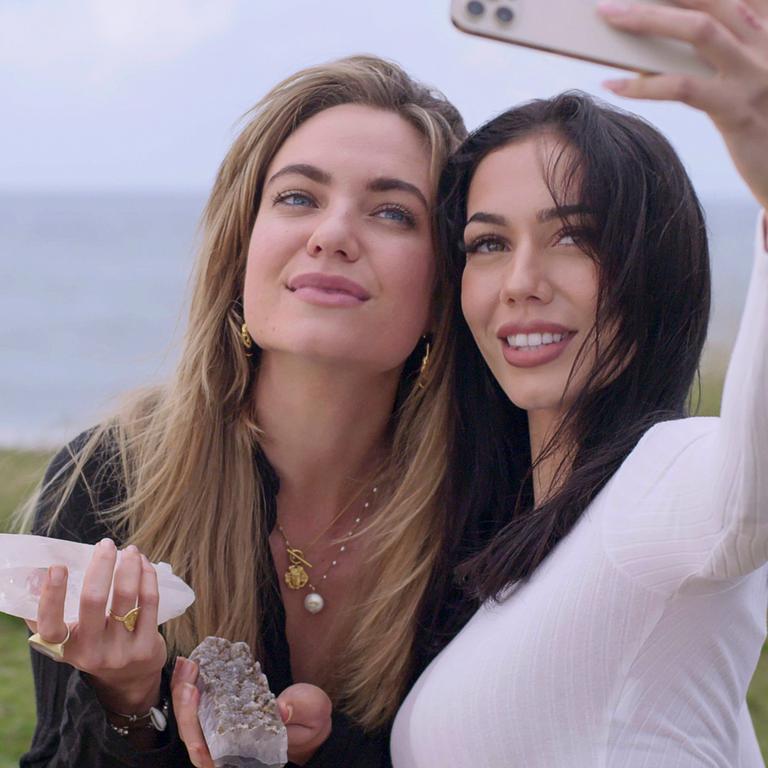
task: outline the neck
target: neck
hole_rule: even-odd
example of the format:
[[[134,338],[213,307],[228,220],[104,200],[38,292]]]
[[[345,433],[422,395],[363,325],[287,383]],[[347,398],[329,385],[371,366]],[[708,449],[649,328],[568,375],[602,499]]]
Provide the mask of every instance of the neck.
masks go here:
[[[257,421],[263,432],[262,447],[280,477],[280,508],[290,508],[292,515],[306,515],[314,526],[326,524],[353,499],[369,490],[367,486],[386,448],[389,425],[400,375],[399,370],[379,374],[311,361],[284,353],[263,352],[254,393]]]
[[[530,410],[528,414],[529,434],[532,461],[535,465],[533,476],[534,503],[537,507],[548,500],[558,489],[558,474],[561,469],[566,454],[563,448],[554,451],[548,452],[546,456],[542,456],[560,424],[562,417],[562,413],[549,410]]]

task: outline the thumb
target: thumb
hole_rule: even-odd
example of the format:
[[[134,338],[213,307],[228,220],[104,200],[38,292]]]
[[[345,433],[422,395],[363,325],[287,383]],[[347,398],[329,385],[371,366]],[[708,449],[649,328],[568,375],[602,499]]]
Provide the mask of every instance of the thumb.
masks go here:
[[[298,725],[315,728],[320,727],[330,720],[332,709],[332,703],[327,694],[319,687],[303,683],[299,683],[288,687],[277,697],[277,701],[280,714],[285,724]]]

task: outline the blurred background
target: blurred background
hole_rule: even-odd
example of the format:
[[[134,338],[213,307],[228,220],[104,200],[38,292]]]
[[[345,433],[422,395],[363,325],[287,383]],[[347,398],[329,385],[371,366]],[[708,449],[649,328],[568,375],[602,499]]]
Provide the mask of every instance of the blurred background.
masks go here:
[[[218,165],[237,131],[238,119],[278,80],[304,66],[355,53],[372,53],[395,59],[416,77],[441,89],[461,109],[470,128],[517,102],[576,88],[640,113],[661,129],[680,153],[704,202],[712,241],[715,288],[714,313],[702,376],[701,413],[717,413],[723,376],[746,291],[757,211],[708,118],[681,105],[623,102],[600,87],[616,71],[466,36],[451,26],[447,0],[393,0],[377,3],[295,0],[248,2],[244,0],[124,0],[0,0],[0,347],[0,530],[7,528],[9,513],[31,489],[52,450],[107,413],[122,392],[160,379],[175,363],[195,245],[197,220]],[[16,765],[32,734],[34,711],[24,628],[18,622],[0,614],[0,768]],[[751,711],[768,754],[768,676],[760,666],[750,696]]]

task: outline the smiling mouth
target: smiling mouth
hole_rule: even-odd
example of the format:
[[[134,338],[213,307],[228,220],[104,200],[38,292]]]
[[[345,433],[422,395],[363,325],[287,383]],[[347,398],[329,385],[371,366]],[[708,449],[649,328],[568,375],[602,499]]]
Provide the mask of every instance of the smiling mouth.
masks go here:
[[[520,333],[507,336],[504,340],[508,347],[515,350],[533,352],[541,350],[568,340],[577,334],[573,331],[558,333],[545,332],[541,333]]]

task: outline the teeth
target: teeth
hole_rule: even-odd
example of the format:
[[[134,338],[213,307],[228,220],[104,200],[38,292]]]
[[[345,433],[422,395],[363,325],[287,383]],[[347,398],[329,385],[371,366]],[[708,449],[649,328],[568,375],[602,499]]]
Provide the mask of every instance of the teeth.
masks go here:
[[[566,334],[558,333],[547,333],[514,334],[507,337],[507,342],[511,347],[522,348],[536,348],[542,346],[560,342],[564,339]]]

